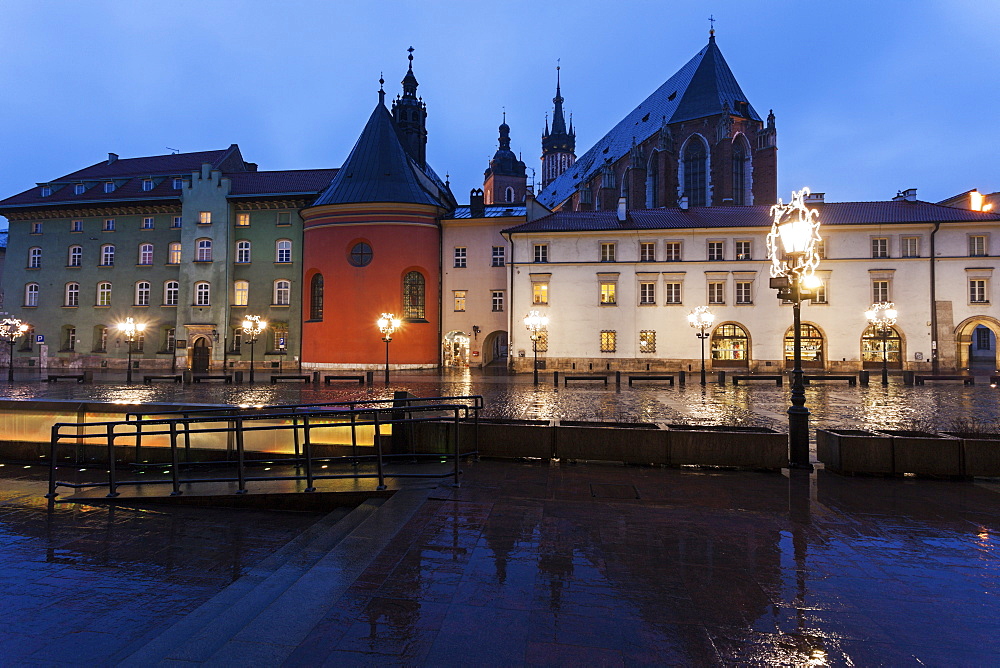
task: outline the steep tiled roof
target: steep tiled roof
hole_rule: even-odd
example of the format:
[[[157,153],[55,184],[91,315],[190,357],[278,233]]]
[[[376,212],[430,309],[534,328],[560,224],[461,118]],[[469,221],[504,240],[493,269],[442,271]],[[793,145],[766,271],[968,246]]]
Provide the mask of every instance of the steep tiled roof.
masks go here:
[[[769,206],[734,206],[730,207],[694,207],[687,210],[668,208],[629,210],[626,222],[619,222],[616,211],[583,212],[561,211],[507,230],[512,233],[535,232],[565,232],[619,230],[643,230],[754,227],[769,228],[772,223]],[[1000,221],[1000,212],[985,213],[959,209],[921,201],[881,201],[829,203],[815,205],[822,225],[893,224],[948,222],[981,222]]]
[[[314,202],[314,206],[333,204],[373,202],[400,202],[441,206],[441,202],[428,189],[437,185],[429,175],[419,170],[407,154],[401,143],[393,120],[385,106],[380,101],[376,106],[352,151],[328,187]]]
[[[208,163],[216,167],[223,161],[230,149],[172,154],[131,158],[120,158],[109,164],[104,161],[69,174],[56,181],[76,181],[94,179],[121,178],[133,176],[166,175],[183,174],[200,170],[202,164]]]
[[[230,197],[243,197],[276,194],[301,194],[314,195],[324,190],[330,183],[337,173],[338,169],[320,169],[310,170],[263,171],[232,174],[227,176],[232,182]]]
[[[640,144],[658,131],[664,122],[669,124],[721,113],[725,104],[735,115],[738,102],[745,103],[745,113],[748,118],[759,121],[760,117],[747,100],[715,42],[714,35],[705,47],[576,161],[574,165],[548,185],[538,196],[537,200],[551,209],[571,196],[581,182],[590,178],[606,161],[613,162],[628,154],[634,140]]]
[[[526,206],[522,204],[520,205],[488,205],[484,207],[484,217],[488,218],[499,217],[514,217],[526,215]],[[456,207],[450,217],[454,219],[468,219],[472,218],[470,207],[466,205]]]

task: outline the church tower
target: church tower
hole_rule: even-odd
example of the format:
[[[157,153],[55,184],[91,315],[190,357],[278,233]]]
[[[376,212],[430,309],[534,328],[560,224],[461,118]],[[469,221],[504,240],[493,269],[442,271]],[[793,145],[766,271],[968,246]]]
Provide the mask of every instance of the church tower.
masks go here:
[[[543,189],[573,165],[576,159],[575,152],[575,135],[571,120],[568,131],[565,119],[563,108],[564,99],[561,95],[560,67],[557,66],[557,81],[556,94],[553,100],[554,106],[551,133],[547,121],[542,138],[542,185]]]
[[[399,131],[402,142],[408,154],[422,167],[426,164],[426,145],[427,141],[426,120],[426,106],[417,95],[418,82],[413,72],[413,46],[408,49],[409,68],[401,82],[403,86],[403,93],[394,100],[392,106],[392,117]]]
[[[484,204],[522,203],[525,201],[526,185],[526,166],[510,149],[510,127],[506,124],[504,112],[504,119],[499,128],[499,147],[485,172],[484,189]]]

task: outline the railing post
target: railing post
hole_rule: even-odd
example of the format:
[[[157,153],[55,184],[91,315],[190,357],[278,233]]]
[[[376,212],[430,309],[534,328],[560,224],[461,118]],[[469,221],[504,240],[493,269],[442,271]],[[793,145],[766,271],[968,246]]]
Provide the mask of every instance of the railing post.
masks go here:
[[[305,460],[306,476],[307,486],[304,492],[316,492],[313,474],[312,451],[309,418],[307,415],[303,417],[303,440]]]
[[[292,415],[292,425],[294,448],[294,455],[297,461],[300,456],[300,442],[298,428],[298,419],[297,415]]]
[[[386,488],[384,477],[382,450],[382,444],[380,436],[380,425],[378,408],[374,410],[374,435],[376,451],[376,464],[378,480],[377,490],[385,490]],[[394,427],[393,432],[396,432]]]
[[[170,437],[171,457],[172,489],[171,496],[177,496],[183,494],[180,488],[179,467],[179,457],[177,443],[177,426],[176,421],[171,420],[170,425]]]
[[[58,436],[58,424],[54,424],[51,429],[49,462],[50,468],[48,493],[45,498],[52,499],[57,498],[56,487],[56,482],[55,478],[57,469],[56,464],[56,455]]]
[[[245,494],[246,490],[244,452],[244,445],[243,422],[243,418],[236,418],[236,435],[238,488],[237,494]]]
[[[135,452],[135,464],[141,464],[141,442],[142,438],[141,427],[143,415],[137,413],[136,418]]]
[[[453,487],[460,487],[459,477],[460,473],[460,460],[459,415],[460,409],[456,408],[454,411],[454,477]]]
[[[107,425],[107,450],[109,482],[109,492],[106,497],[112,498],[118,496],[117,488],[115,460],[114,445],[115,436],[114,429],[114,424]]]
[[[184,419],[185,443],[185,459],[187,463],[190,463],[190,428],[189,413],[183,413],[182,416]]]
[[[351,415],[351,432],[352,458],[353,456],[352,466],[356,468],[359,465],[357,449],[356,420],[356,414],[354,409],[352,406]]]

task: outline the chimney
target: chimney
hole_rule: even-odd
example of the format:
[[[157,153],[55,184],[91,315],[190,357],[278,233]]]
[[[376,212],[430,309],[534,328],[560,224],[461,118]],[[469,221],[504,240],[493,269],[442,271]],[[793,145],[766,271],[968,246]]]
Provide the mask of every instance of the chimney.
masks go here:
[[[627,215],[626,204],[627,202],[626,197],[623,196],[618,199],[617,216],[619,223],[627,221]]]
[[[679,208],[686,211],[689,207],[689,200],[687,196],[680,197],[678,204]]]
[[[110,165],[117,161],[119,157],[118,154],[109,152],[108,157],[107,164]]]
[[[484,218],[485,216],[484,194],[482,189],[473,189],[470,193],[470,218]]]
[[[805,196],[804,203],[808,205],[809,204],[823,204],[825,201],[825,193],[819,192],[811,192]]]
[[[911,188],[898,192],[897,195],[891,201],[916,201],[917,197],[917,188]]]

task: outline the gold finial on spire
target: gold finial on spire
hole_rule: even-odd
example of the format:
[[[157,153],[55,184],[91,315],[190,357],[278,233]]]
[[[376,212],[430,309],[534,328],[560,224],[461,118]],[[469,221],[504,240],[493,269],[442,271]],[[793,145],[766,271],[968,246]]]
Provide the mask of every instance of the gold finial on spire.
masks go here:
[[[714,23],[716,20],[714,19],[714,15],[710,15],[709,19],[710,23],[710,37],[714,37],[715,33],[714,27]]]

